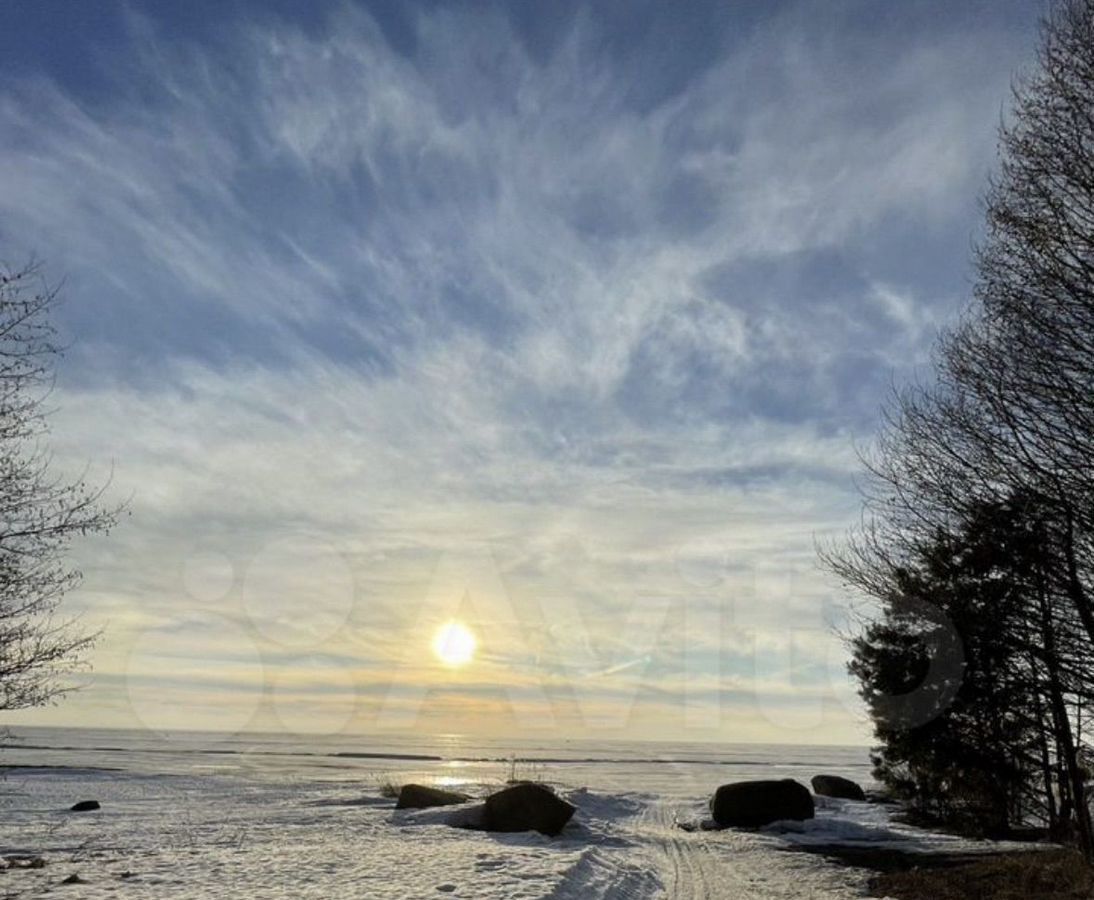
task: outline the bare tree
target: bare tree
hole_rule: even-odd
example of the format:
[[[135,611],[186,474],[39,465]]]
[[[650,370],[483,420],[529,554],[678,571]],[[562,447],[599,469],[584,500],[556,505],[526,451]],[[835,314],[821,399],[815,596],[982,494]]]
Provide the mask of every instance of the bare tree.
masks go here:
[[[50,316],[58,293],[42,281],[39,265],[32,263],[17,269],[0,268],[0,711],[44,705],[70,688],[65,677],[78,666],[95,637],[58,613],[62,597],[79,583],[81,574],[66,557],[73,537],[109,531],[121,510],[102,505],[103,488],[90,485],[83,477],[70,480],[57,474],[45,441],[48,436],[47,403],[53,383],[53,366],[61,351]]]

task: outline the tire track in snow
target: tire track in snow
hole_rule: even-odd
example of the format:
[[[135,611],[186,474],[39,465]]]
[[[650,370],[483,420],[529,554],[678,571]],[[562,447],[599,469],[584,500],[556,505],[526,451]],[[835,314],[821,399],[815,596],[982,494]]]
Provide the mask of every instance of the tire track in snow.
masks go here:
[[[673,900],[840,900],[862,896],[861,889],[864,879],[861,875],[818,858],[783,852],[776,841],[759,834],[733,831],[689,832],[675,828],[675,809],[669,800],[656,800],[648,803],[629,822],[636,847],[648,861],[649,867],[656,872],[663,887],[643,897]]]
[[[731,867],[724,866],[713,852],[708,840],[709,833],[695,833],[682,831],[675,827],[675,812],[667,802],[659,801],[649,805],[641,816],[641,828],[649,834],[651,846],[661,858],[657,861],[661,864],[667,897],[682,900],[705,900],[724,896],[738,898],[747,895],[742,895]]]

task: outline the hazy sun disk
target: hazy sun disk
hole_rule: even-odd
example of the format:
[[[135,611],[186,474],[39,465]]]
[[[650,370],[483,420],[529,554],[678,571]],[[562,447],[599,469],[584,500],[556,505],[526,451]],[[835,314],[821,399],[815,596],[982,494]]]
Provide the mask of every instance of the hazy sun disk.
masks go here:
[[[433,653],[445,664],[454,666],[463,665],[471,660],[477,645],[476,637],[467,627],[460,623],[455,621],[444,624],[436,633],[432,643]]]

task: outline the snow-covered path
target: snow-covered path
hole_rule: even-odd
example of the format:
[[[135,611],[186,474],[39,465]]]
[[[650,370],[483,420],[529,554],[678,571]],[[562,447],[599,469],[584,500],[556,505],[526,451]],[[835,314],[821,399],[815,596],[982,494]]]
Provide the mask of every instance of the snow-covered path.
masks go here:
[[[681,900],[713,900],[723,898],[745,898],[749,900],[767,900],[771,898],[823,897],[827,898],[862,897],[865,884],[865,873],[839,868],[815,857],[785,853],[777,837],[733,831],[684,831],[673,824],[680,812],[674,803],[652,798],[634,820],[634,831],[638,844],[647,848],[652,868],[658,872],[664,893],[659,895]]]

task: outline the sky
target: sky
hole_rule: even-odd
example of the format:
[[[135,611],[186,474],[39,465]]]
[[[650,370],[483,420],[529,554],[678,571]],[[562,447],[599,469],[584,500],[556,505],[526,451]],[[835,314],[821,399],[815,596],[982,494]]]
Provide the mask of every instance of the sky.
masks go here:
[[[817,564],[816,545],[839,537],[859,519],[856,448],[868,445],[889,387],[924,375],[935,335],[958,315],[971,290],[970,256],[1012,77],[1032,61],[1040,5],[1029,0],[758,2],[230,2],[8,0],[0,5],[0,258],[13,266],[35,254],[64,290],[56,321],[70,346],[58,366],[51,439],[57,470],[103,482],[129,513],[111,535],[78,541],[72,555],[86,577],[62,608],[101,633],[78,692],[52,708],[7,714],[7,724],[286,731],[305,735],[401,732],[863,744],[870,730],[844,666],[855,600]],[[430,651],[436,628],[455,619],[476,636],[474,659],[454,667]]]

